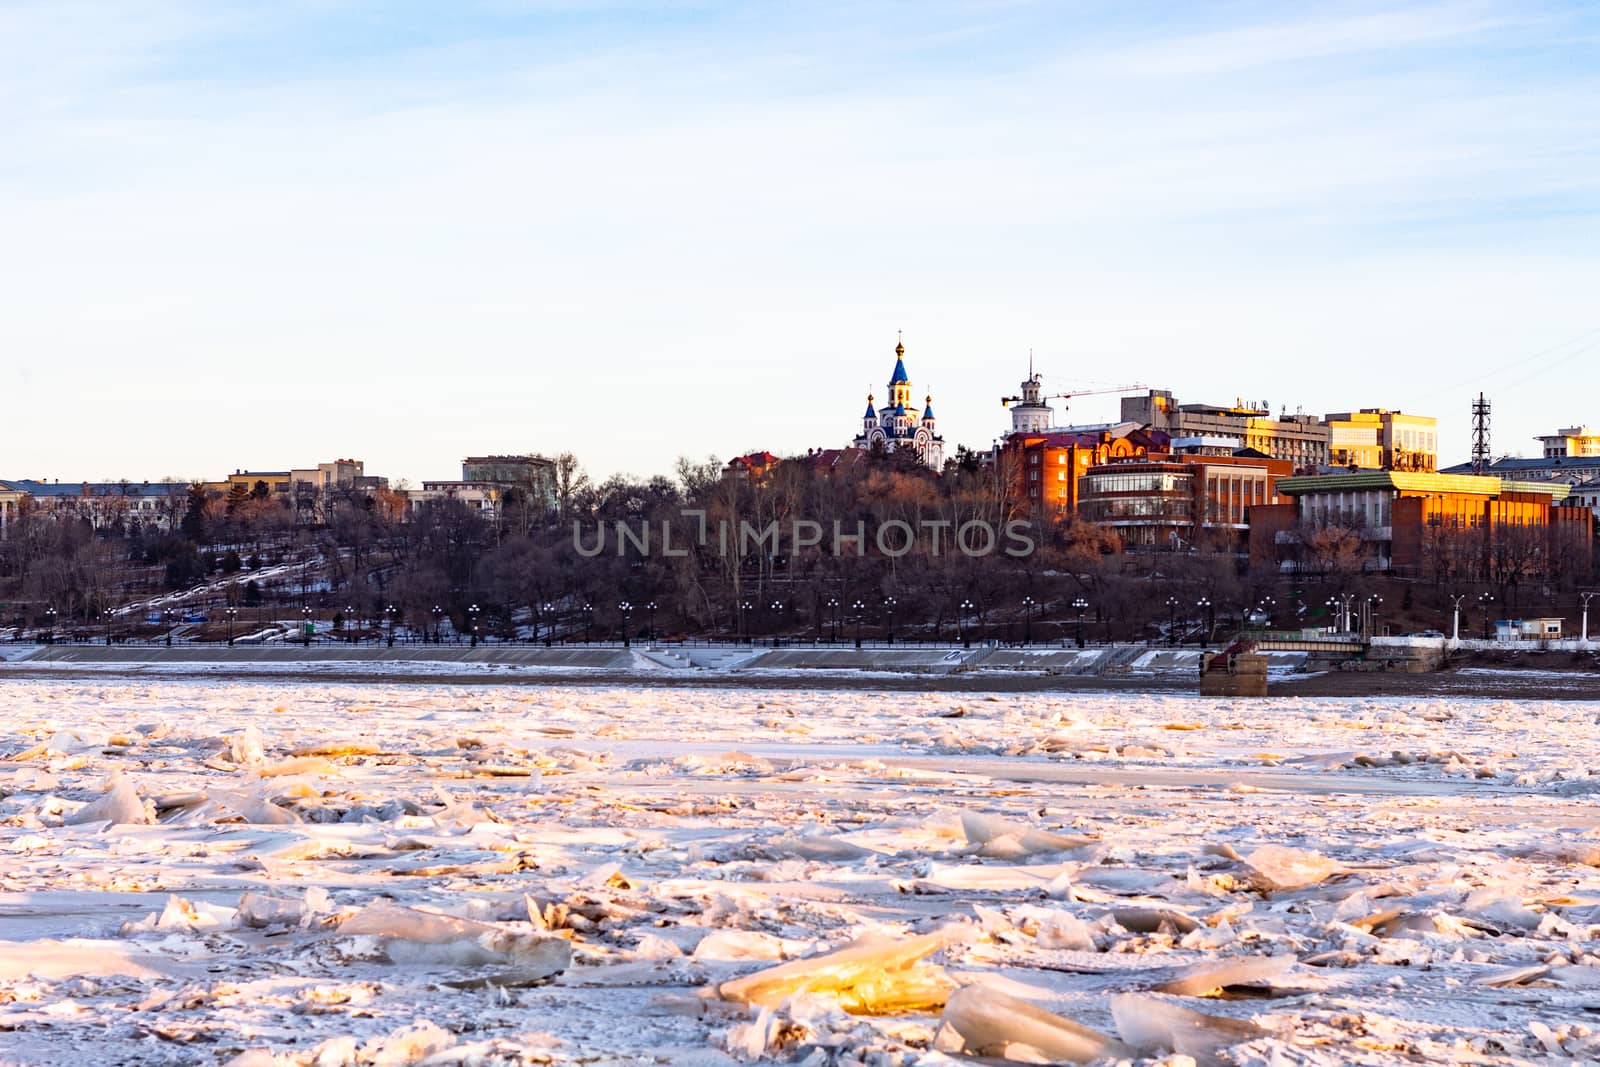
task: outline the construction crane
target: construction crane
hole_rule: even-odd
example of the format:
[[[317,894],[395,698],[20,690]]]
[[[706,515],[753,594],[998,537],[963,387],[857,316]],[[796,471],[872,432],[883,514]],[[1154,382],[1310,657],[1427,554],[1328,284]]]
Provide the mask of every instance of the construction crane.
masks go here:
[[[1140,382],[1127,385],[1046,395],[1036,397],[1016,395],[1001,398],[1002,405],[1007,407],[1014,403],[1042,403],[1052,399],[1070,399],[1075,397],[1143,391],[1148,387]]]

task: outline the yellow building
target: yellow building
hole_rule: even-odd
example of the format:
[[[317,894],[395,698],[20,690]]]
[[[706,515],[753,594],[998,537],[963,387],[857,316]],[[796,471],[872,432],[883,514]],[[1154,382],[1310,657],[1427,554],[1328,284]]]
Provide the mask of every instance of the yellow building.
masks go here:
[[[1537,438],[1542,444],[1544,458],[1593,457],[1600,457],[1600,432],[1586,425],[1559,429],[1555,434]]]
[[[1328,414],[1324,420],[1330,431],[1330,466],[1410,472],[1434,472],[1437,468],[1437,420],[1431,417],[1411,415],[1380,408],[1373,408],[1352,412]]]

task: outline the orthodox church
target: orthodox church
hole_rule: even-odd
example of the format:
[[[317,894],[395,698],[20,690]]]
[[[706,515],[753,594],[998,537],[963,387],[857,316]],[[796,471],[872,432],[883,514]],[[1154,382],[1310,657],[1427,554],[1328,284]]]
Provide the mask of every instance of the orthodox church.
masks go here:
[[[895,352],[897,358],[888,386],[888,395],[881,411],[874,409],[874,397],[869,393],[861,431],[853,440],[854,447],[865,449],[881,448],[890,452],[900,449],[912,449],[923,463],[937,471],[943,468],[943,438],[937,434],[935,418],[931,405],[931,395],[925,398],[925,406],[920,418],[915,411],[911,383],[903,362],[904,346],[898,341]]]

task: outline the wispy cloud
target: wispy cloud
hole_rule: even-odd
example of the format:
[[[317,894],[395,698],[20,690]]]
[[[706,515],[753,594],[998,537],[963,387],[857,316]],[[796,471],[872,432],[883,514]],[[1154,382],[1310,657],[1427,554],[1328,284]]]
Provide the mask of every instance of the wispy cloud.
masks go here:
[[[1106,360],[1185,391],[1262,392],[1330,408],[1402,402],[1437,373],[1418,345],[1447,352],[1466,372],[1583,327],[1595,280],[1600,129],[1592,12],[1499,3],[1324,7],[1294,18],[1280,5],[1139,12],[1026,4],[740,6],[480,3],[449,8],[307,2],[279,5],[134,1],[12,5],[0,10],[0,278],[16,311],[0,322],[0,347],[35,366],[33,388],[69,389],[85,367],[112,387],[85,424],[115,425],[118,399],[142,395],[152,366],[176,371],[163,401],[203,409],[229,382],[314,368],[316,385],[273,413],[294,446],[366,456],[412,477],[446,472],[455,453],[485,447],[580,447],[600,468],[665,466],[662,452],[829,444],[846,435],[861,385],[884,374],[882,335],[905,326],[951,439],[983,443],[999,425],[988,396],[1009,387],[1007,359],[1035,346],[1062,372],[1104,377]],[[47,412],[12,423],[30,471],[63,452],[89,464],[105,442],[50,435]],[[194,445],[154,434],[117,449],[130,475],[181,470]],[[207,468],[288,461],[275,455],[227,456],[211,444]],[[587,400],[636,406],[598,432]],[[395,432],[394,413],[426,421],[428,436]],[[1324,357],[1353,372],[1337,381],[1313,370]]]

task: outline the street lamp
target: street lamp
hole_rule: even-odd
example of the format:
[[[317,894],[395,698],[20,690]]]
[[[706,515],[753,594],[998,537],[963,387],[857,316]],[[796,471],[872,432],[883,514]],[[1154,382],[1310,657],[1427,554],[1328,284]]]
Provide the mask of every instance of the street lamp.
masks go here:
[[[1477,598],[1483,618],[1483,630],[1484,640],[1489,640],[1491,635],[1490,631],[1489,606],[1495,602],[1495,597],[1491,594],[1486,592],[1480,594]]]
[[[1377,608],[1383,601],[1383,597],[1373,594],[1366,597],[1366,626],[1368,637],[1377,635]]]
[[[1265,616],[1265,625],[1268,630],[1272,629],[1272,620],[1274,611],[1276,604],[1276,600],[1271,596],[1267,596],[1262,598],[1258,604],[1258,608]]]
[[[617,605],[623,617],[622,634],[624,647],[631,647],[630,640],[630,620],[633,607],[630,601],[624,600]]]
[[[1207,626],[1202,644],[1208,642],[1212,639],[1215,626],[1213,608],[1213,604],[1209,597],[1201,596],[1196,604],[1200,617],[1206,620]]]
[[[586,602],[583,607],[585,618],[585,645],[591,643],[591,634],[593,618],[593,604]]]
[[[46,640],[47,644],[54,644],[56,623],[58,614],[58,611],[52,604],[46,608],[45,614],[48,619],[48,626],[49,628]]]
[[[852,610],[855,615],[856,628],[855,641],[855,647],[859,650],[862,646],[862,640],[861,631],[863,618],[865,611],[865,605],[862,600],[858,599],[852,604]]]
[[[887,637],[887,643],[892,646],[894,642],[894,625],[897,600],[893,595],[885,597],[883,603],[885,610]]]
[[[740,617],[741,640],[746,641],[750,640],[750,615],[754,606],[752,601],[746,598],[739,601]]]
[[[303,624],[303,642],[305,647],[309,648],[311,642],[312,628],[311,618],[312,610],[307,606],[302,606]]]
[[[393,648],[395,637],[395,630],[397,610],[395,605],[391,603],[385,606],[384,613],[387,619],[388,629],[386,641],[387,647]]]
[[[478,643],[478,616],[481,609],[476,603],[472,603],[468,609],[471,631],[471,647],[476,647]]]
[[[227,620],[228,626],[228,633],[227,642],[229,647],[233,647],[234,643],[234,621],[238,613],[238,608],[230,606],[224,609],[224,614]],[[170,645],[170,632],[167,639]]]
[[[356,608],[352,605],[347,605],[344,614],[344,623],[349,632],[348,637],[353,646],[357,639],[357,630],[354,624],[355,614]]]
[[[969,599],[965,599],[959,604],[958,615],[958,638],[963,643],[964,647],[970,647],[970,638],[967,634],[964,626],[967,616],[975,611],[975,604]]]
[[[1582,628],[1580,641],[1586,646],[1588,642],[1588,626],[1589,606],[1591,599],[1600,594],[1600,592],[1590,591],[1580,592],[1582,603]]]
[[[837,643],[840,602],[837,597],[830,596],[826,602],[830,618],[830,643]]]
[[[1169,596],[1166,600],[1166,604],[1169,610],[1169,645],[1177,645],[1178,639],[1176,628],[1176,612],[1179,602],[1175,596]]]
[[[1072,606],[1075,610],[1077,617],[1077,635],[1076,639],[1077,647],[1081,649],[1085,647],[1084,621],[1084,614],[1089,605],[1088,601],[1080,595],[1072,601]]]
[[[1022,604],[1025,614],[1025,633],[1024,644],[1032,645],[1031,626],[1031,622],[1033,610],[1036,601],[1030,596],[1025,596],[1022,600]]]
[[[443,610],[439,605],[434,605],[431,609],[431,614],[434,621],[434,635],[433,633],[434,644],[442,643],[442,627],[441,622]]]
[[[112,643],[111,631],[112,623],[112,611],[108,608],[102,608],[102,614],[105,632],[105,644],[109,647]]]
[[[652,642],[657,640],[655,624],[655,617],[658,606],[654,599],[645,604],[645,609],[648,614],[648,635],[647,640]]]

